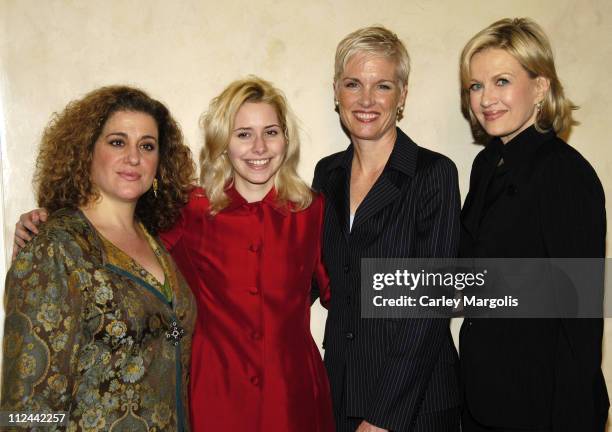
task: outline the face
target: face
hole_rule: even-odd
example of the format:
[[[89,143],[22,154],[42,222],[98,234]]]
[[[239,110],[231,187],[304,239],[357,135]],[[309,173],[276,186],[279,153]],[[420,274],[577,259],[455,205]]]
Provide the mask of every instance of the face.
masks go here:
[[[104,200],[109,200],[121,202],[135,202],[150,189],[157,170],[159,158],[158,129],[156,122],[152,116],[141,112],[125,111],[119,111],[112,114],[107,120],[100,135],[95,143],[91,169],[91,179]]]
[[[350,57],[341,75],[335,84],[335,95],[338,102],[341,121],[348,130],[353,141],[376,141],[394,136],[398,108],[403,107],[406,96],[406,87],[401,84],[398,79],[396,62],[388,58],[367,53],[358,53]]]
[[[265,103],[256,103],[246,102],[237,111],[227,153],[234,171],[234,184],[239,193],[249,201],[261,200],[272,188],[275,176],[283,162],[286,149],[286,139],[275,109],[272,105]]]
[[[500,137],[505,144],[525,129],[534,124],[537,114],[536,104],[542,100],[548,87],[548,81],[542,77],[532,78],[517,60],[505,50],[492,48],[474,54],[470,62],[470,103],[471,111],[485,131],[491,136]]]

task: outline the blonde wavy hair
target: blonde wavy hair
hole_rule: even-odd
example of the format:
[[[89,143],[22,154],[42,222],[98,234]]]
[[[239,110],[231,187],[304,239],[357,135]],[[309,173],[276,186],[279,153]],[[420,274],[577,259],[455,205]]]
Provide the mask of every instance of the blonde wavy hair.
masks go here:
[[[470,39],[462,51],[460,59],[461,99],[463,115],[470,121],[475,136],[478,141],[485,142],[490,138],[478,122],[470,108],[470,61],[475,54],[491,48],[504,50],[514,57],[523,67],[531,78],[542,77],[549,80],[549,87],[535,121],[535,128],[540,132],[545,132],[552,129],[557,133],[561,133],[577,123],[572,117],[572,111],[578,109],[565,95],[563,87],[557,75],[551,45],[542,28],[535,22],[527,18],[505,18],[492,24],[478,33]]]
[[[208,109],[201,118],[201,125],[204,131],[204,146],[200,155],[201,181],[210,202],[210,214],[215,215],[229,204],[229,198],[225,192],[226,188],[232,184],[234,171],[226,152],[231,138],[236,113],[245,102],[270,104],[275,110],[286,140],[286,151],[281,166],[274,179],[278,202],[282,205],[291,204],[289,208],[294,211],[303,210],[311,204],[313,195],[310,189],[297,174],[300,146],[297,122],[282,92],[269,82],[255,76],[251,76],[233,82],[211,101]]]
[[[37,158],[34,179],[38,204],[51,212],[64,208],[76,208],[84,206],[100,198],[99,192],[91,180],[91,166],[95,144],[107,120],[117,111],[129,111],[146,113],[155,119],[159,136],[159,163],[156,176],[159,185],[157,198],[150,189],[137,200],[136,215],[149,231],[154,233],[170,228],[179,216],[181,207],[186,203],[195,178],[195,169],[190,150],[184,143],[181,129],[164,104],[152,98],[142,90],[126,86],[109,86],[93,90],[80,99],[70,102],[62,112],[53,115],[43,134]]]

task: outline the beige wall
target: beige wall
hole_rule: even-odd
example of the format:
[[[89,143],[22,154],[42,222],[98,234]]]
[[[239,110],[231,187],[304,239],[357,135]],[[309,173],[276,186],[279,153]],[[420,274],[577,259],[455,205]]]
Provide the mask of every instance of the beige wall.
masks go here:
[[[34,206],[31,178],[38,139],[52,112],[63,108],[68,101],[98,86],[114,83],[127,83],[140,86],[167,103],[179,120],[195,155],[201,146],[197,120],[211,98],[230,81],[247,74],[259,74],[283,88],[303,124],[303,156],[300,172],[309,182],[317,159],[348,145],[333,111],[331,84],[335,44],[350,31],[376,22],[395,30],[406,43],[412,57],[412,70],[405,118],[400,125],[417,143],[450,156],[459,168],[461,191],[465,198],[472,159],[480,148],[472,144],[469,129],[459,110],[457,62],[460,49],[471,35],[501,16],[532,16],[548,33],[555,49],[558,70],[568,93],[581,108],[576,117],[583,123],[573,131],[569,141],[594,165],[612,201],[612,153],[606,133],[612,116],[610,72],[612,65],[612,4],[609,0],[423,1],[390,0],[384,1],[331,0],[291,1],[264,0],[248,2],[237,0],[209,1],[78,1],[0,0],[0,110],[0,142],[2,185],[0,189],[4,242],[4,252],[10,255],[13,225],[18,214]],[[608,325],[605,370],[612,388],[612,326]],[[318,309],[313,321],[314,333],[319,341],[325,314]],[[0,252],[0,271],[6,261]]]

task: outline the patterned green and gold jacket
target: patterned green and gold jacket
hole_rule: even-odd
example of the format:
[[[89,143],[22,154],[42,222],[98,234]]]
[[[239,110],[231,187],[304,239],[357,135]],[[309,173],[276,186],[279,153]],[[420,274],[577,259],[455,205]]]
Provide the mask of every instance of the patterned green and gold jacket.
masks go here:
[[[195,302],[190,290],[165,249],[150,237],[150,241],[166,275],[166,292],[172,289],[172,302],[163,295],[163,286],[153,276],[99,235],[79,210],[60,210],[52,215],[36,237],[21,252],[8,272],[5,289],[5,320],[0,411],[38,413],[67,412],[68,423],[64,426],[43,427],[39,430],[98,431],[189,431],[187,392],[192,332],[196,316]]]

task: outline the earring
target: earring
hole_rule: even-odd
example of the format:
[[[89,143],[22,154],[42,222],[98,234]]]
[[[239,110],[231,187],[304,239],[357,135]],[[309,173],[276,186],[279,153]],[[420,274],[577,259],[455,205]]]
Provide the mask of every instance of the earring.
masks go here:
[[[536,105],[536,109],[538,113],[541,111],[543,105],[543,101],[539,101]]]
[[[396,113],[398,120],[402,118],[403,116],[403,112],[404,108],[403,106],[399,106],[397,109],[397,113]]]
[[[335,105],[334,111],[338,112],[339,108],[339,103],[337,99],[334,99],[334,107]]]
[[[154,177],[152,186],[154,197],[157,198],[158,194],[158,181],[156,177],[155,179]]]

